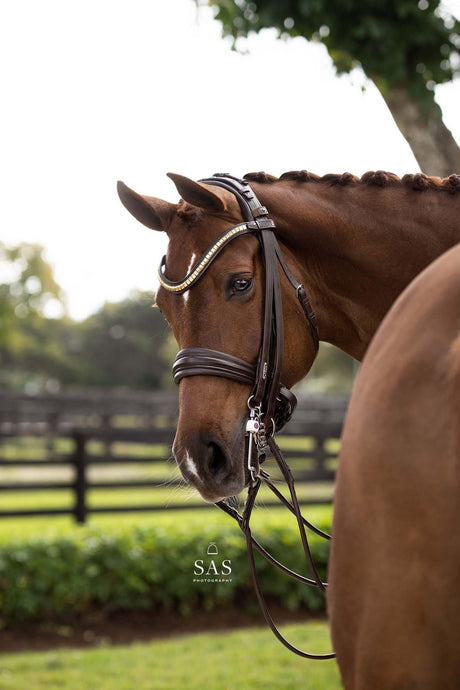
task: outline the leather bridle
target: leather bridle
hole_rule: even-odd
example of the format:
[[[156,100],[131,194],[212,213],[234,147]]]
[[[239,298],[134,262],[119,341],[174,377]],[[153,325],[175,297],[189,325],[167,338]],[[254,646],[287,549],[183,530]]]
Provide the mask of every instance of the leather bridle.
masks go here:
[[[186,348],[177,354],[173,367],[174,381],[178,384],[185,376],[208,375],[229,378],[254,387],[248,401],[249,414],[246,426],[246,452],[249,481],[248,495],[242,514],[224,500],[215,504],[237,521],[246,538],[249,561],[256,593],[265,619],[276,636],[287,648],[303,657],[311,659],[333,659],[334,654],[310,654],[295,647],[282,636],[271,617],[260,586],[255,563],[254,548],[276,567],[289,576],[325,591],[327,584],[322,581],[314,563],[308,541],[306,527],[328,540],[330,536],[315,527],[302,516],[299,505],[291,472],[273,436],[290,420],[298,401],[293,393],[281,384],[280,379],[283,360],[284,331],[279,265],[296,292],[310,330],[316,356],[319,345],[316,318],[304,288],[293,276],[284,258],[274,233],[275,224],[268,216],[268,211],[259,201],[247,181],[225,174],[218,174],[199,182],[221,187],[233,193],[238,201],[244,221],[221,234],[199,259],[182,281],[170,281],[165,274],[166,257],[162,260],[159,270],[159,280],[164,289],[176,294],[183,294],[199,280],[226,246],[237,237],[247,234],[255,235],[260,243],[265,271],[265,290],[262,341],[256,366],[226,353],[204,348]],[[252,535],[249,521],[262,480],[278,498],[296,517],[304,552],[314,579],[301,575],[285,567],[263,548]],[[260,467],[269,450],[274,456],[288,486],[291,500],[287,500],[272,482],[267,472]]]

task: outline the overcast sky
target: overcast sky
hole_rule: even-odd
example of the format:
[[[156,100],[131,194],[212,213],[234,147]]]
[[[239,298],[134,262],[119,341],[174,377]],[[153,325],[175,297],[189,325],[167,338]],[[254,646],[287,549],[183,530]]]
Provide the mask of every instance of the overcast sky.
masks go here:
[[[397,129],[377,90],[359,73],[338,78],[324,48],[301,39],[278,41],[270,30],[248,42],[250,55],[233,53],[207,7],[197,12],[193,0],[17,0],[2,4],[0,11],[1,108],[0,147],[0,239],[11,244],[26,241],[43,244],[57,279],[67,294],[70,315],[81,319],[106,301],[120,301],[134,288],[155,289],[156,269],[165,247],[165,238],[135,222],[121,205],[115,192],[118,178],[138,191],[177,202],[177,192],[165,173],[171,171],[197,178],[224,171],[239,175],[259,169],[278,175],[286,170],[307,169],[318,174],[349,171],[359,175],[370,169],[387,169],[400,175],[419,170],[411,151]],[[436,92],[446,123],[460,142],[460,81],[438,88]],[[458,11],[460,0],[449,0],[449,5]]]

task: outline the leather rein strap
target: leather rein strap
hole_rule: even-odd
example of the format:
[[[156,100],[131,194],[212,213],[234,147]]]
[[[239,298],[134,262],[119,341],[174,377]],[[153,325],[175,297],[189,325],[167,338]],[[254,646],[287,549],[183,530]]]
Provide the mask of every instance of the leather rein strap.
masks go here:
[[[186,348],[177,354],[173,367],[174,382],[179,383],[183,378],[196,375],[220,376],[254,386],[248,402],[250,413],[246,428],[247,441],[246,452],[250,479],[247,499],[242,515],[224,500],[215,505],[237,521],[246,538],[250,567],[257,596],[265,619],[277,638],[289,649],[300,656],[311,659],[331,659],[335,654],[310,654],[295,647],[283,637],[272,619],[260,586],[254,556],[254,548],[273,565],[289,576],[325,591],[327,584],[323,582],[314,564],[307,538],[306,527],[327,540],[331,537],[307,521],[301,513],[291,472],[274,438],[274,434],[288,422],[294,412],[297,401],[293,393],[280,384],[284,340],[283,313],[278,263],[295,291],[309,325],[316,355],[319,345],[316,318],[304,289],[296,280],[288,267],[274,234],[275,225],[247,182],[226,174],[200,180],[205,183],[222,187],[233,193],[238,200],[244,221],[221,234],[196,263],[182,281],[170,281],[165,274],[166,261],[164,256],[159,269],[159,282],[165,289],[176,294],[183,294],[199,280],[229,242],[242,235],[252,233],[259,239],[265,271],[265,292],[262,342],[256,366],[225,353],[205,348]],[[249,521],[262,480],[278,498],[296,517],[304,551],[313,579],[301,575],[284,566],[262,547],[252,535]],[[272,453],[289,488],[291,501],[287,500],[260,466],[269,449]]]

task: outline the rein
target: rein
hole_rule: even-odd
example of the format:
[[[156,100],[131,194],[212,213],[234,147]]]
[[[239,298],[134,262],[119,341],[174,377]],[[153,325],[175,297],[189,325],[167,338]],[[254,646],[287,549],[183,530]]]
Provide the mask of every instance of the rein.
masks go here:
[[[173,367],[174,382],[178,383],[187,376],[209,375],[227,378],[254,386],[248,401],[249,415],[246,426],[246,452],[249,481],[248,494],[242,515],[225,501],[219,501],[215,505],[236,520],[246,539],[249,562],[256,594],[265,619],[277,638],[292,652],[309,659],[331,659],[335,654],[311,654],[298,649],[284,638],[273,621],[260,586],[255,561],[254,548],[273,565],[289,576],[325,592],[327,584],[322,581],[313,560],[308,541],[306,527],[325,539],[331,538],[302,517],[291,471],[274,438],[275,432],[283,428],[294,412],[297,402],[293,393],[281,384],[280,379],[283,360],[284,329],[279,266],[295,290],[309,326],[316,356],[319,346],[316,318],[303,285],[297,282],[286,263],[274,233],[275,225],[247,182],[227,174],[219,174],[199,181],[222,187],[233,193],[238,201],[244,221],[221,234],[196,263],[182,281],[170,281],[166,276],[166,257],[162,260],[158,274],[160,283],[166,290],[180,295],[190,289],[205,273],[229,242],[245,234],[254,234],[260,242],[265,272],[265,292],[262,341],[256,366],[226,353],[204,348],[186,348],[177,354]],[[249,522],[262,480],[296,518],[303,548],[313,579],[299,574],[284,566],[262,547],[252,535]],[[260,466],[269,451],[274,456],[289,489],[291,501],[287,500],[272,482],[269,475]]]

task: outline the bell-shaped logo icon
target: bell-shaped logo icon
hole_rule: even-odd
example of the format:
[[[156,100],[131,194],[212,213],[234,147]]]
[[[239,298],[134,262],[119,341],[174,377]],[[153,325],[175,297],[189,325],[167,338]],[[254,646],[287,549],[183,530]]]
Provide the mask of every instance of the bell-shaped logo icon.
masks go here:
[[[215,543],[214,542],[210,542],[207,549],[207,555],[218,555],[218,549]]]

